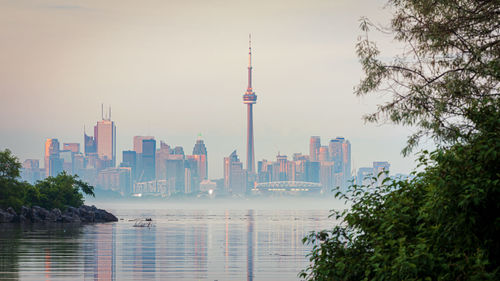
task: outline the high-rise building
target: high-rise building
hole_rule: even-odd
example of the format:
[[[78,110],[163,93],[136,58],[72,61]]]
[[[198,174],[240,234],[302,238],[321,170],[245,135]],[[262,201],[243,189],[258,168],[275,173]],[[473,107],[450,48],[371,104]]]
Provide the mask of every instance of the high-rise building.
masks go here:
[[[207,154],[207,150],[203,140],[199,139],[198,139],[193,149],[193,153],[192,153],[196,160],[198,167],[198,174],[200,178],[200,180],[203,180],[208,179],[208,167]]]
[[[246,193],[248,177],[247,179],[247,171],[243,169],[243,165],[240,161],[237,155],[235,149],[229,156],[224,158],[224,186],[226,191],[235,194],[241,194]]]
[[[162,141],[160,141],[160,147],[156,152],[156,179],[159,180],[166,180],[166,160],[170,159],[170,154],[171,150],[169,145]]]
[[[247,160],[246,167],[248,174],[253,175],[255,174],[255,157],[254,146],[253,123],[253,110],[252,106],[256,103],[257,97],[254,92],[252,86],[252,74],[251,51],[251,37],[249,37],[249,54],[248,77],[248,86],[246,92],[243,96],[243,100],[247,107]]]
[[[130,167],[131,169],[131,178],[132,184],[136,177],[136,171],[137,155],[135,151],[132,150],[122,151],[122,162],[120,165],[120,167]]]
[[[62,171],[62,162],[59,156],[60,149],[60,145],[58,139],[53,138],[51,139],[47,139],[45,143],[45,163],[44,161],[45,166],[46,176],[55,176]]]
[[[91,136],[87,135],[84,129],[84,152],[86,156],[97,153],[97,149],[96,140],[94,136]],[[96,131],[94,127],[94,135],[96,134]]]
[[[133,141],[133,149],[137,154],[141,154],[142,152],[142,141],[145,140],[151,140],[155,138],[152,136],[134,136]]]
[[[68,150],[72,152],[73,153],[80,153],[80,144],[78,143],[63,143],[63,150]]]
[[[341,174],[340,179],[342,187],[346,187],[350,183],[351,179],[351,145],[349,141],[342,137],[338,137],[335,139],[330,140],[328,148],[329,152],[330,161],[334,161],[334,170],[336,174]]]
[[[150,181],[156,179],[156,162],[155,158],[156,156],[156,140],[152,139],[144,139],[142,142],[142,161],[143,173],[141,181]]]
[[[74,153],[70,150],[61,150],[59,154],[59,157],[62,161],[62,169],[68,174],[73,174],[73,155]]]
[[[321,162],[328,161],[330,160],[328,148],[327,146],[321,146],[319,149],[318,161],[319,160]]]
[[[311,136],[310,141],[309,149],[310,161],[319,161],[319,152],[321,145],[320,137],[318,136]]]
[[[105,120],[104,115],[102,120],[97,122],[97,124],[95,127],[95,137],[97,149],[98,158],[106,162],[106,167],[114,167],[116,163],[116,128],[114,123],[115,122],[111,121],[110,112],[108,116]]]
[[[185,193],[185,173],[186,175],[185,166],[185,160],[180,158],[176,159],[172,157],[166,161],[166,167],[167,179],[166,179],[169,184],[169,186],[173,188],[174,192],[179,193]]]

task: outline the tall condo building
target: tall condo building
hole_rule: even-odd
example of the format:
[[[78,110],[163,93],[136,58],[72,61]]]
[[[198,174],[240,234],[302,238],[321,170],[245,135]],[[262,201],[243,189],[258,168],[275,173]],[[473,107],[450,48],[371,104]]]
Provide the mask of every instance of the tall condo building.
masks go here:
[[[248,77],[248,85],[246,93],[243,96],[243,100],[247,107],[247,161],[246,166],[248,173],[252,175],[255,174],[255,159],[254,146],[253,123],[253,110],[252,106],[256,103],[257,97],[253,91],[252,84],[252,75],[251,52],[251,38],[249,35],[249,54]]]
[[[310,148],[309,146],[310,152],[310,161],[318,161],[319,159],[319,152],[321,145],[320,137],[318,136],[311,136],[310,141]]]
[[[58,139],[53,138],[51,139],[47,139],[45,143],[45,168],[46,176],[55,176],[62,171],[62,161],[59,154],[60,152],[60,145]]]
[[[116,162],[116,128],[114,123],[111,119],[111,107],[106,118],[102,114],[102,120],[97,122],[97,125],[94,127],[95,135],[94,137],[96,142],[97,152],[98,157],[106,162],[108,166],[114,167]]]

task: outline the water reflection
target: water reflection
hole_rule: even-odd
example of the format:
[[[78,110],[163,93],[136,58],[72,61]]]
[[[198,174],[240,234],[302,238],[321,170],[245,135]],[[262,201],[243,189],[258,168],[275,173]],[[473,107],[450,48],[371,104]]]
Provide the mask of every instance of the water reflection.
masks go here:
[[[66,280],[73,279],[82,280],[232,280],[296,280],[298,271],[308,263],[304,256],[308,251],[300,241],[307,232],[330,227],[333,221],[327,220],[328,211],[202,211],[182,210],[144,211],[139,213],[126,210],[119,210],[115,212],[124,220],[117,223],[76,226],[67,225],[37,226],[24,227],[9,225],[0,225],[0,280]],[[157,226],[149,228],[133,227],[133,222],[128,220],[139,217],[152,217]]]
[[[248,216],[247,225],[247,279],[248,281],[252,281],[253,279],[253,272],[254,246],[254,232],[253,228],[254,220],[253,215],[254,211],[253,210],[249,210],[247,216]]]

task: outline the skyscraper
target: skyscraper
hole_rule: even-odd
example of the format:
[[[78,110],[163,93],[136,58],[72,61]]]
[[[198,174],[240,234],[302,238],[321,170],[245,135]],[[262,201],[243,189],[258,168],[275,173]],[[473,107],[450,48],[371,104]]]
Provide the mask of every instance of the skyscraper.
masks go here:
[[[155,180],[156,178],[156,162],[155,158],[156,154],[156,140],[152,139],[146,139],[142,141],[142,157],[143,173],[143,177],[140,179],[143,181],[148,181]]]
[[[141,154],[142,152],[142,141],[145,140],[150,140],[155,138],[152,136],[134,136],[133,141],[134,150],[137,154]]]
[[[319,151],[321,146],[320,137],[318,136],[311,136],[310,141],[310,161],[318,161],[319,159]]]
[[[58,139],[52,138],[54,139],[47,139],[45,143],[45,158],[44,160],[46,176],[55,176],[60,172],[62,171],[62,162],[59,156],[60,146]]]
[[[97,152],[96,138],[94,136],[90,136],[86,134],[85,127],[84,129],[84,152],[86,156],[88,156]],[[94,128],[94,135],[96,135],[96,128]]]
[[[249,35],[249,54],[248,77],[248,85],[246,93],[243,96],[243,100],[247,107],[247,165],[247,169],[248,173],[252,175],[255,174],[255,158],[254,147],[253,124],[253,110],[252,106],[256,103],[257,97],[253,91],[252,84],[252,75],[251,52],[251,38]]]
[[[102,117],[104,118],[96,123],[95,130],[96,134],[94,137],[96,141],[97,151],[98,157],[108,163],[106,166],[114,167],[116,162],[116,128],[114,123],[115,122],[111,121],[110,115],[106,118]]]
[[[208,169],[207,154],[207,150],[203,140],[199,139],[198,139],[193,149],[193,153],[192,153],[195,158],[197,162],[199,175],[200,179],[203,180],[208,179],[208,174],[207,176]]]
[[[224,158],[224,184],[226,192],[230,192],[236,194],[242,194],[246,192],[247,186],[247,171],[243,170],[243,165],[240,161],[237,155],[235,149],[229,156]]]

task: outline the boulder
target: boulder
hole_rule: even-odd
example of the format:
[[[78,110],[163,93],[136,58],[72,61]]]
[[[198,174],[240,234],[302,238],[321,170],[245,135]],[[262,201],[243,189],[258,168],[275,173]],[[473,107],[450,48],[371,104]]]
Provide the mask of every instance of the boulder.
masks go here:
[[[101,209],[97,209],[97,210],[95,213],[95,222],[115,222],[119,220],[112,214],[106,211]]]
[[[25,206],[22,206],[21,209],[19,216],[19,221],[22,223],[28,223],[32,222],[33,215],[32,210],[32,209]]]
[[[84,222],[94,222],[95,220],[95,210],[89,206],[83,205],[78,208],[80,216],[81,221]]]
[[[12,221],[14,219],[14,215],[13,215],[10,213],[1,209],[0,210],[0,223],[8,223]]]
[[[12,207],[8,207],[6,211],[14,216],[14,218],[10,221],[13,222],[19,222],[19,217],[15,211]]]
[[[34,206],[31,208],[32,218],[32,222],[36,223],[45,221],[49,216],[50,212],[43,208],[38,206]]]
[[[54,208],[49,214],[46,218],[46,221],[51,222],[62,222],[62,215],[61,211],[57,208]]]

